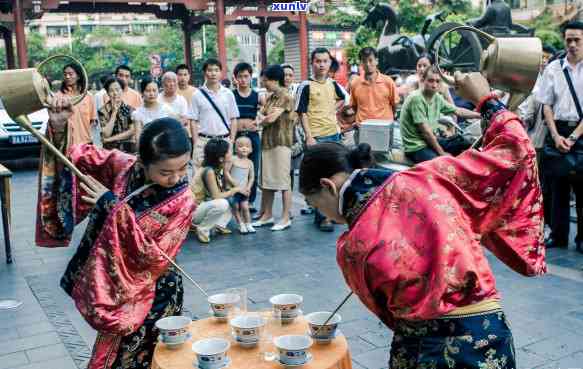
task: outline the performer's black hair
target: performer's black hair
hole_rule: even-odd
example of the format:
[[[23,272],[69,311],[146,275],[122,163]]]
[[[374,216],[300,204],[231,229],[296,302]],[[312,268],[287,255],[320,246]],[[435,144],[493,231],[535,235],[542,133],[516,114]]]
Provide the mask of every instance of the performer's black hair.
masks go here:
[[[355,169],[359,169],[374,166],[374,161],[370,144],[362,143],[350,150],[340,143],[328,142],[326,143],[321,143],[311,146],[305,151],[300,170],[300,192],[305,195],[316,192],[321,188],[320,178],[329,178],[338,173],[352,173]]]
[[[78,78],[77,81],[77,88],[81,91],[86,84],[86,83],[82,68],[79,64],[75,63],[70,63],[65,65],[62,70],[64,74],[65,70],[65,69],[70,68],[74,70]],[[60,92],[64,92],[66,87],[64,83],[62,83],[61,85]]]
[[[191,152],[191,142],[185,129],[182,124],[176,119],[167,117],[154,120],[145,127],[140,136],[139,143],[139,157],[142,163],[147,166],[159,161],[178,157]]]

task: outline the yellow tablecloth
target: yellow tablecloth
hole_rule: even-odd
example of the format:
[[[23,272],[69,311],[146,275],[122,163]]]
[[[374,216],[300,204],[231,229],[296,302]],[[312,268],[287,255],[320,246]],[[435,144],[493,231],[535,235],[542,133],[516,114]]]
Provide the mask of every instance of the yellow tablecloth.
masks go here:
[[[189,369],[194,368],[193,364],[196,354],[191,350],[192,343],[200,339],[214,337],[228,338],[230,333],[230,328],[227,322],[217,322],[213,317],[193,322],[189,328],[193,338],[177,349],[168,349],[165,345],[160,343],[156,346],[153,358],[152,369]],[[321,345],[316,343],[311,347],[310,351],[313,356],[313,360],[301,368],[306,369],[353,369],[347,343],[344,335],[338,335],[329,345]],[[241,348],[230,338],[231,346],[228,355],[231,360],[230,369],[279,369],[283,367],[276,361],[268,362],[263,359],[262,352],[267,351],[276,351],[272,344],[265,342],[260,345],[269,345],[268,350],[261,346],[250,348]],[[309,330],[306,321],[299,317],[294,323],[279,327],[273,333],[273,337],[288,334],[304,334]]]

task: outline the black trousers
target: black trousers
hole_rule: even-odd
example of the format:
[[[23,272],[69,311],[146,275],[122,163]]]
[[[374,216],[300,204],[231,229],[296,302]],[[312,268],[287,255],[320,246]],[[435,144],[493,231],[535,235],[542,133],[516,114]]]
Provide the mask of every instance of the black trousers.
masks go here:
[[[563,176],[560,177],[556,176],[546,175],[545,179],[550,188],[551,194],[550,224],[551,228],[551,236],[557,245],[566,247],[568,245],[570,228],[570,208],[571,190],[574,192],[576,200],[577,228],[577,233],[576,240],[583,240],[583,178],[578,178]],[[575,130],[576,126],[570,126],[557,120],[556,127],[558,132],[562,137],[567,137]],[[545,144],[550,144],[552,140],[549,135]]]

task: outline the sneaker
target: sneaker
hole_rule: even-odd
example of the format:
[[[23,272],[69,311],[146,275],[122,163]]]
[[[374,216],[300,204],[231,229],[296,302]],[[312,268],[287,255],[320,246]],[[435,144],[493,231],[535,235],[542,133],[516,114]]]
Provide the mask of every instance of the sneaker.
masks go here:
[[[251,206],[249,210],[251,214],[254,214],[258,212],[258,211],[255,207]]]
[[[257,213],[252,216],[252,220],[259,220],[263,215],[263,214],[259,212]]]
[[[220,226],[216,226],[215,228],[218,234],[224,235],[228,235],[233,233],[232,232],[229,228]]]
[[[307,206],[300,210],[300,213],[303,215],[309,215],[314,213],[314,211],[313,207]]]
[[[240,226],[239,230],[241,234],[245,234],[249,233],[249,231],[246,224],[245,223],[241,223]]]
[[[247,223],[249,224],[246,224],[247,231],[250,233],[254,233],[258,232],[256,230],[251,223]]]

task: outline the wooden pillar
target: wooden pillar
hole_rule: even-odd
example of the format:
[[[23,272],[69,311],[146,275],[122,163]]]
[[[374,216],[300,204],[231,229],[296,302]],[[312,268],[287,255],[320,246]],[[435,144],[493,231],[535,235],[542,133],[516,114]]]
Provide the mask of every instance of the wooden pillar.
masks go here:
[[[188,67],[192,78],[193,74],[192,65],[192,43],[191,34],[192,36],[191,17],[184,17],[183,20],[184,45],[184,57],[185,63]]]
[[[267,47],[266,34],[270,24],[266,23],[264,16],[260,20],[259,34],[260,40],[260,57],[261,69],[266,68],[267,64]]]
[[[307,21],[306,12],[299,12],[299,35],[300,57],[300,62],[301,80],[308,80],[308,42]]]
[[[6,57],[6,61],[7,69],[15,69],[16,67],[14,51],[13,44],[12,35],[12,31],[8,29],[4,29],[2,32],[4,41]]]
[[[25,34],[24,25],[24,10],[22,4],[22,0],[13,0],[13,10],[15,26],[15,32],[17,48],[18,59],[19,63],[19,68],[28,68],[28,58],[27,54]]]
[[[223,67],[223,76],[227,76],[227,56],[225,42],[225,11],[224,0],[216,0],[215,5],[217,34],[218,52],[219,60]]]

